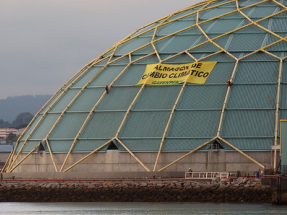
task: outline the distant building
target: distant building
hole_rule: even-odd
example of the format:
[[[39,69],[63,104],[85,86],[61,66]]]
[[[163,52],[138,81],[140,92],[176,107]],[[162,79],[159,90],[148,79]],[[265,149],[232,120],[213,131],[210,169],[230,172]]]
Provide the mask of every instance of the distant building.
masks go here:
[[[13,149],[13,146],[11,145],[0,145],[0,169],[2,169],[5,164],[7,159],[8,159],[9,155]]]
[[[0,128],[0,138],[2,138],[6,139],[9,134],[11,133],[17,135],[19,135],[26,129],[24,128],[17,129],[13,128]]]
[[[16,133],[18,132],[18,129],[12,128],[0,128],[0,137],[3,137],[5,140],[9,134],[10,133],[17,135]]]

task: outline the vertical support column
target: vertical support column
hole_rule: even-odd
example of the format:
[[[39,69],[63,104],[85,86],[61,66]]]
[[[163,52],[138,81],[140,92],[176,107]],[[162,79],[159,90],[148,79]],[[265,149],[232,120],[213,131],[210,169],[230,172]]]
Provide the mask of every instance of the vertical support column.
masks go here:
[[[275,132],[274,145],[277,145],[278,135],[278,131],[279,115],[279,111],[280,95],[281,80],[282,72],[282,67],[283,61],[281,58],[280,63],[278,79],[277,96],[276,106],[276,110],[275,125]],[[273,167],[275,169],[276,169],[277,157],[277,151],[275,148],[274,153],[274,157],[273,162],[274,160]]]

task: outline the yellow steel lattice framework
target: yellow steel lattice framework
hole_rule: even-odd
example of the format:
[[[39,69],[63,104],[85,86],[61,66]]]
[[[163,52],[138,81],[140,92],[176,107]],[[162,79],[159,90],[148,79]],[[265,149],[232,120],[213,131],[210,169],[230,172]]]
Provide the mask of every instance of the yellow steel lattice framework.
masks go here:
[[[287,38],[279,35],[260,25],[259,23],[287,11],[287,7],[275,0],[267,0],[259,1],[253,4],[240,8],[237,0],[233,0],[221,3],[219,0],[208,0],[199,3],[158,20],[142,27],[125,38],[98,57],[89,63],[60,88],[54,95],[39,111],[34,117],[26,129],[19,138],[14,149],[11,153],[2,171],[5,172],[11,172],[25,160],[31,153],[35,151],[39,144],[22,159],[16,163],[19,156],[27,142],[46,115],[57,102],[81,77],[87,73],[92,66],[107,61],[103,67],[79,92],[62,112],[44,139],[48,147],[51,158],[56,172],[58,171],[48,139],[50,135],[67,110],[92,81],[109,65],[126,57],[129,57],[129,63],[113,81],[109,85],[109,89],[113,85],[126,70],[134,63],[154,55],[158,58],[159,62],[164,62],[186,53],[192,59],[197,62],[205,59],[217,54],[224,52],[235,60],[235,65],[230,80],[232,81],[237,69],[238,63],[243,59],[259,52],[263,52],[279,60],[280,64],[278,80],[277,92],[274,145],[277,145],[277,138],[279,115],[280,86],[282,74],[282,66],[283,62],[287,57],[281,58],[265,50],[266,49],[283,41],[287,42]],[[225,49],[216,43],[216,40],[253,25],[258,27],[268,33],[278,38],[278,40],[272,43],[239,58],[235,57]],[[194,46],[162,60],[155,44],[160,41],[192,28],[198,28],[207,40]],[[264,166],[222,138],[220,134],[227,101],[230,93],[230,85],[227,90],[222,109],[218,128],[217,135],[208,141],[179,158],[161,169],[157,170],[157,165],[170,123],[177,105],[186,85],[186,81],[182,86],[171,112],[165,129],[161,141],[156,160],[154,166],[153,171],[162,171],[217,139],[222,141],[241,154],[264,169]],[[91,116],[93,112],[106,94],[105,91],[100,98],[92,108],[76,136],[64,161],[59,171],[67,171],[86,159],[90,156],[104,147],[114,140],[118,141],[146,171],[150,171],[125,145],[118,136],[122,128],[131,109],[145,86],[143,85],[135,97],[127,111],[115,136],[104,144],[85,156],[81,159],[65,169],[64,168],[73,148],[77,142],[79,137]],[[207,34],[200,26],[203,24],[234,13],[240,13],[249,23],[228,32],[222,34],[213,38],[209,38]],[[270,1],[276,3],[281,10],[256,21],[254,21],[243,12],[246,8],[250,8]],[[156,33],[158,28],[176,21],[192,15],[196,15],[196,23],[190,26],[162,37],[156,39]],[[119,46],[125,43],[149,32],[154,30],[153,36],[150,42],[138,48],[115,59],[113,59]],[[199,18],[201,12],[207,11],[222,6],[236,4],[236,9],[221,15],[202,21]],[[198,59],[191,55],[190,51],[206,44],[209,42],[221,50],[211,54],[202,58]],[[137,51],[151,45],[154,50],[154,52],[133,61],[131,55]],[[20,140],[30,127],[35,120],[46,107],[46,109],[34,127],[30,132],[17,153],[15,152],[19,146]],[[171,19],[175,15],[179,15],[183,12],[196,8],[200,8],[193,12]],[[274,168],[276,164],[276,150],[274,156]],[[215,1],[217,4],[210,6]],[[149,26],[156,25],[153,27]]]

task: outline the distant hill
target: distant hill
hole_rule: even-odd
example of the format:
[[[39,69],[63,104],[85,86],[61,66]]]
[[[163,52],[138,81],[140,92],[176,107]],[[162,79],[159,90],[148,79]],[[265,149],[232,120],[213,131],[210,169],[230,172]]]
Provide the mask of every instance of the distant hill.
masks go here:
[[[0,99],[0,119],[4,119],[2,120],[7,121],[10,123],[12,123],[20,113],[27,112],[32,113],[30,114],[35,115],[44,104],[50,99],[52,95],[38,95],[34,96],[30,95],[27,95],[23,96],[8,97],[5,99]]]

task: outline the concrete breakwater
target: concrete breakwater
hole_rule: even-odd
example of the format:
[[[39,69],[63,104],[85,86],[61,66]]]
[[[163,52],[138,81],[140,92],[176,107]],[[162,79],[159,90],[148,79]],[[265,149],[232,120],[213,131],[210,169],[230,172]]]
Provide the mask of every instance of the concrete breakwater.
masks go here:
[[[4,181],[0,182],[0,202],[90,202],[205,202],[228,203],[272,203],[272,198],[270,186],[262,185],[260,179],[248,179],[238,178],[231,182],[217,180],[209,181],[172,180],[158,180],[104,181],[75,181],[69,182],[65,181],[39,181],[35,182],[29,181]]]

